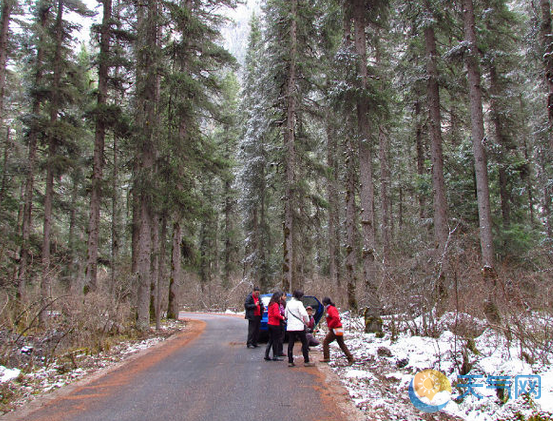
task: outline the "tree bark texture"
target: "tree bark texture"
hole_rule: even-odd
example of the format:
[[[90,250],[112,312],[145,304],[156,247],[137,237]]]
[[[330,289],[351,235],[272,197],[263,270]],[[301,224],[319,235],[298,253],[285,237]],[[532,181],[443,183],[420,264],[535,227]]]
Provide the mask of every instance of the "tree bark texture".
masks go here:
[[[465,39],[470,47],[465,56],[465,61],[469,86],[471,119],[471,130],[473,146],[477,194],[482,262],[485,268],[494,268],[494,253],[489,188],[486,153],[484,147],[485,139],[482,105],[482,93],[475,25],[475,18],[472,0],[463,0],[463,11]]]

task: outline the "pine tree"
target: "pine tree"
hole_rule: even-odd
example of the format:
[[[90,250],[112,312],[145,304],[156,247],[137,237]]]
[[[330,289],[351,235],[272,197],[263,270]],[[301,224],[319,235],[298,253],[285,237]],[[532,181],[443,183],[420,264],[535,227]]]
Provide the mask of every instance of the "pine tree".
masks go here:
[[[27,136],[28,140],[28,154],[25,184],[23,198],[24,203],[23,212],[21,234],[20,262],[19,267],[17,293],[19,300],[26,301],[26,292],[29,281],[29,269],[31,253],[31,246],[30,241],[32,225],[32,213],[37,155],[40,132],[44,123],[41,114],[41,109],[45,99],[43,94],[44,64],[46,52],[46,34],[51,16],[49,5],[47,1],[36,2],[35,33],[34,47],[36,51],[32,71],[33,85],[31,112],[27,119],[29,127]]]
[[[307,262],[307,254],[301,250],[310,250],[311,245],[303,239],[302,230],[307,228],[299,219],[305,219],[302,210],[306,206],[305,198],[309,195],[307,181],[310,177],[307,172],[309,163],[308,155],[312,148],[306,128],[309,120],[309,97],[316,79],[319,62],[315,54],[316,48],[313,42],[317,37],[315,22],[320,19],[320,5],[302,0],[285,1],[274,0],[266,3],[268,53],[270,58],[271,82],[269,97],[275,113],[273,123],[279,127],[282,141],[282,161],[283,235],[283,275],[282,284],[284,290],[291,291],[303,287]]]
[[[48,150],[45,187],[43,235],[41,261],[42,276],[41,281],[41,292],[43,307],[40,316],[41,323],[45,323],[47,304],[50,298],[53,278],[53,270],[51,258],[52,227],[54,190],[54,179],[63,169],[63,159],[60,159],[59,150],[63,143],[64,138],[72,135],[68,132],[72,129],[70,121],[60,118],[60,114],[66,105],[70,94],[71,85],[66,83],[65,77],[69,74],[70,65],[67,46],[65,44],[68,37],[66,33],[64,17],[65,10],[76,12],[84,16],[90,13],[81,2],[71,2],[67,3],[63,0],[59,0],[53,4],[55,16],[52,28],[51,43],[53,54],[49,62],[52,67],[52,71],[47,92],[48,96],[48,125],[46,136]],[[66,95],[62,98],[62,93]]]
[[[238,188],[241,192],[239,203],[243,216],[243,227],[245,238],[244,277],[252,284],[259,284],[264,291],[269,288],[270,275],[269,268],[273,249],[271,226],[268,209],[271,199],[269,195],[269,180],[273,168],[271,163],[275,158],[270,140],[273,136],[269,121],[270,117],[268,98],[268,88],[271,83],[266,71],[267,65],[265,47],[262,37],[261,23],[255,14],[250,21],[250,32],[245,63],[244,85],[241,109],[243,121],[243,134],[240,139],[237,157],[239,164],[237,179]]]

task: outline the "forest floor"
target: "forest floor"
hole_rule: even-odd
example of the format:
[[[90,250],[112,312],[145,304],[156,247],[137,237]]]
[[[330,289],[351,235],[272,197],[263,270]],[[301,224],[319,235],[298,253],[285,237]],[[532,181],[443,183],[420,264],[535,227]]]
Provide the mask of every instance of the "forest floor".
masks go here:
[[[320,370],[337,377],[349,394],[349,398],[359,410],[362,419],[371,420],[438,420],[442,421],[461,420],[553,420],[553,367],[544,361],[530,364],[521,357],[518,344],[508,343],[490,329],[484,329],[471,346],[472,352],[463,347],[461,340],[445,328],[437,338],[416,336],[400,329],[394,342],[385,321],[385,336],[381,338],[363,332],[361,318],[350,318],[346,312],[342,318],[346,329],[345,341],[356,360],[350,367],[336,343],[331,344],[331,362],[327,364],[316,362]],[[165,322],[160,332],[153,330],[140,340],[124,341],[97,355],[75,354],[69,362],[65,359],[51,362],[47,367],[40,367],[23,373],[19,370],[0,367],[0,414],[8,412],[75,381],[115,366],[139,353],[160,343],[177,333],[186,331],[187,325],[183,322]],[[429,405],[424,412],[416,408],[409,388],[416,375],[430,369],[443,373],[452,387],[437,390],[435,396],[423,394],[420,401]],[[539,379],[539,387],[529,394],[515,397],[516,376],[520,378]],[[499,387],[497,377],[514,379],[509,388],[512,397],[506,401],[499,398],[498,389],[503,388],[503,382]],[[457,373],[462,360],[471,367],[469,372],[473,379],[460,381]],[[472,389],[458,384],[476,381]],[[322,345],[314,349],[316,358],[321,353]],[[438,406],[442,410],[431,413],[427,411]],[[322,341],[325,332],[321,331],[317,337]],[[463,392],[467,395],[463,400],[458,399]]]

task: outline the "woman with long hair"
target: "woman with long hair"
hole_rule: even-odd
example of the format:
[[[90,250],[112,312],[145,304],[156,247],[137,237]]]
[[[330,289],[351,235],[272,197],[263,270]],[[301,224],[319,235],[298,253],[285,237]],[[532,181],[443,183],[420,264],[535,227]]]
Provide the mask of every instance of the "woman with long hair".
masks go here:
[[[269,340],[266,348],[264,360],[269,361],[284,361],[279,355],[280,346],[279,345],[281,329],[280,324],[284,318],[280,311],[280,302],[282,294],[281,292],[274,292],[268,305],[268,326]],[[273,352],[273,359],[270,358],[270,352],[272,346]]]

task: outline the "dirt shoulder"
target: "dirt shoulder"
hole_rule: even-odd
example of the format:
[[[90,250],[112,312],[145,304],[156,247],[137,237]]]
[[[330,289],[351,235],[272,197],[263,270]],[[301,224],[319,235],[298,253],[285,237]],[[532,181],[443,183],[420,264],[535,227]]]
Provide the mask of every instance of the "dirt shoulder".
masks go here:
[[[349,421],[366,421],[367,419],[359,408],[357,408],[351,399],[349,394],[337,375],[327,364],[318,362],[322,357],[322,352],[312,349],[310,352],[310,358],[316,363],[317,373],[317,377],[322,387],[315,386],[321,394],[326,405],[335,406],[345,415]]]
[[[99,378],[108,374],[112,376],[111,387],[117,387],[118,384],[130,382],[134,375],[163,359],[176,350],[197,338],[202,332],[205,326],[204,322],[193,320],[184,320],[182,328],[165,340],[151,347],[139,350],[131,354],[108,354],[101,356],[96,356],[95,361],[97,368],[88,372],[80,379],[68,384],[70,377],[60,375],[60,382],[63,376],[63,387],[54,390],[43,392],[35,389],[32,394],[15,403],[16,409],[0,416],[1,421],[19,421],[23,419],[30,419],[30,415],[39,409],[56,407],[56,411],[65,411],[62,402],[67,402],[66,397],[77,392]],[[52,420],[57,419],[51,414],[45,419]],[[109,393],[109,386],[105,392]],[[104,363],[109,365],[102,367]]]

